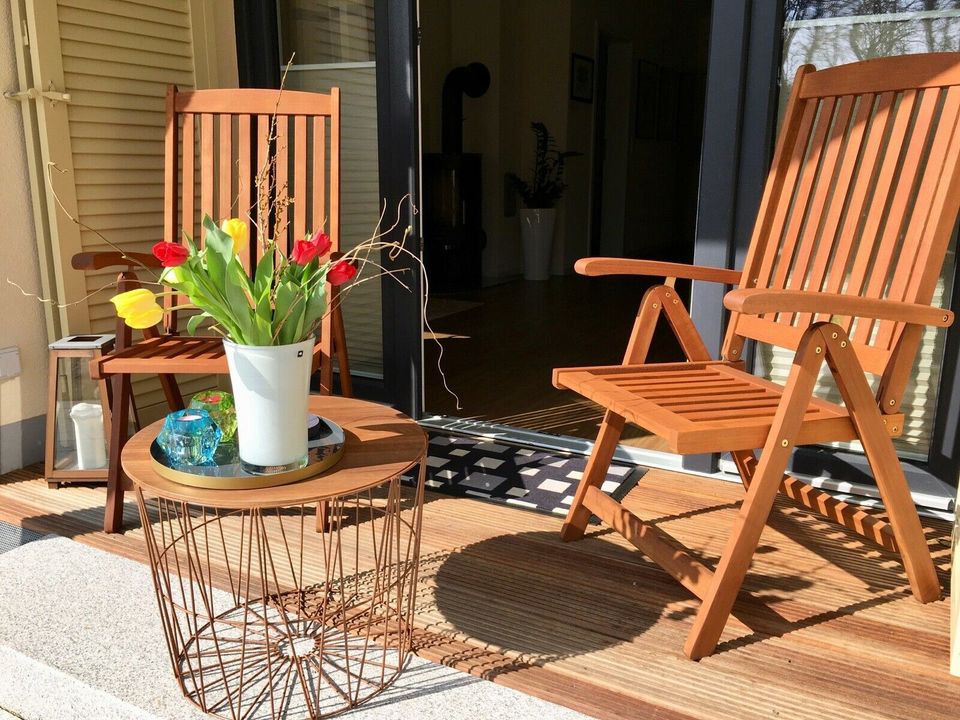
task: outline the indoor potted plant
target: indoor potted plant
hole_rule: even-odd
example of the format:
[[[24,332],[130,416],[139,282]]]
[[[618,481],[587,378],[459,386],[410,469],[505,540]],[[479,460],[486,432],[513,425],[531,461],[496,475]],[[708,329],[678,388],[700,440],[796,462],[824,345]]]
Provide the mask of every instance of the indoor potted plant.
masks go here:
[[[119,316],[134,329],[155,326],[165,311],[193,307],[202,311],[188,318],[187,329],[191,335],[206,318],[212,320],[211,330],[222,334],[236,406],[240,461],[249,472],[267,472],[304,466],[307,456],[307,419],[310,371],[316,334],[327,308],[326,282],[336,286],[353,278],[358,271],[351,254],[336,260],[330,258],[331,240],[321,231],[295,243],[288,257],[269,239],[251,275],[244,269],[239,256],[246,251],[249,234],[247,222],[236,218],[224,220],[220,228],[207,215],[202,222],[206,232],[202,250],[187,236],[184,244],[162,241],[153,245],[153,253],[165,266],[158,282],[170,289],[158,294],[141,287],[112,297]],[[183,295],[190,304],[164,308],[157,301],[159,295]]]
[[[507,176],[521,196],[525,208],[520,210],[521,229],[524,257],[524,276],[526,280],[547,280],[549,272],[556,212],[555,206],[566,188],[563,176],[566,159],[581,154],[574,151],[558,151],[553,137],[543,122],[532,122],[531,128],[536,137],[532,178],[527,181],[512,173]]]

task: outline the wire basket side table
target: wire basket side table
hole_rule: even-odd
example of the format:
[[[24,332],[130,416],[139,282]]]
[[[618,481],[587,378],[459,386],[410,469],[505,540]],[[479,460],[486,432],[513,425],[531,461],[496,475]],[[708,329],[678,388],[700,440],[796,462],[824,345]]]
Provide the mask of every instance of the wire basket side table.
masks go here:
[[[342,462],[324,474],[298,483],[260,490],[208,490],[179,485],[154,473],[144,459],[144,451],[160,426],[154,425],[137,434],[124,448],[123,467],[134,482],[171,666],[185,696],[205,712],[232,720],[279,718],[325,718],[357,706],[384,690],[401,671],[410,650],[421,532],[426,436],[416,423],[391,409],[355,400],[327,397],[311,399],[311,411],[328,416],[345,428],[346,444]],[[402,487],[399,477],[420,462],[417,487]]]

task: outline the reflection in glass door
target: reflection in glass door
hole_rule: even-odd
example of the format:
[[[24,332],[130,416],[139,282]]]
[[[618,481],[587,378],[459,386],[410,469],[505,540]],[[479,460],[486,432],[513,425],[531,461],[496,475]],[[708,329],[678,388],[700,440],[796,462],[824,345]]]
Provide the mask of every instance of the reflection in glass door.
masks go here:
[[[960,0],[786,0],[780,87],[781,114],[797,69],[805,63],[822,68],[883,56],[960,50]],[[926,462],[930,450],[946,333],[943,329],[927,328],[916,363],[902,405],[906,416],[903,436],[894,440],[901,456]],[[781,383],[785,382],[793,356],[793,352],[762,345],[757,354],[758,366],[770,377]],[[934,305],[949,304],[956,267],[955,241],[948,254],[933,300]],[[817,391],[835,401],[841,399],[825,367]]]
[[[278,0],[281,72],[286,71],[285,88],[327,93],[333,86],[341,89],[341,248],[346,251],[370,237],[380,214],[378,155],[374,0]],[[381,287],[379,282],[363,282],[347,289],[343,306],[351,371],[355,375],[383,378],[383,357]]]

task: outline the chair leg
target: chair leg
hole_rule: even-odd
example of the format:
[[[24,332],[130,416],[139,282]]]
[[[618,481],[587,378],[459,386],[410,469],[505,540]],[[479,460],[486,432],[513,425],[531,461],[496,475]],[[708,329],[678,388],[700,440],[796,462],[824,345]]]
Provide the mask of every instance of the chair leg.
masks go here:
[[[127,439],[131,390],[131,377],[126,374],[116,374],[111,379],[112,388],[111,433],[109,452],[109,462],[106,504],[104,522],[104,532],[113,533],[122,531],[123,516],[124,477],[120,461],[121,453]]]
[[[171,374],[157,374],[170,411],[183,410],[185,406],[182,397],[175,375]],[[142,334],[145,339],[155,339],[160,337],[160,332],[155,326],[143,329]]]
[[[325,532],[329,529],[330,511],[330,501],[320,501],[317,505],[315,524],[316,523],[315,531],[319,533]]]
[[[787,463],[794,447],[794,440],[800,428],[816,382],[823,357],[824,341],[822,333],[815,331],[804,336],[798,349],[785,390],[755,472],[749,482],[749,488],[723,552],[713,579],[684,647],[685,655],[695,660],[707,656],[714,650],[729,616],[781,484]]]
[[[353,397],[352,379],[350,373],[348,353],[343,318],[339,304],[333,309],[331,321],[333,337],[332,349],[337,358],[341,391],[343,397]]]
[[[591,514],[590,510],[583,505],[588,488],[600,485],[604,479],[624,428],[624,417],[607,410],[598,435],[573,501],[560,532],[561,539],[565,541],[582,539]]]
[[[865,438],[865,433],[860,433],[865,453],[872,470],[884,504],[914,597],[921,603],[936,601],[941,598],[941,587],[923,530],[901,464],[889,436],[879,437],[869,443]]]
[[[594,447],[560,533],[561,539],[565,541],[574,541],[582,538],[591,515],[590,510],[583,505],[589,487],[599,486],[605,477],[625,425],[625,418],[606,409]],[[623,364],[640,364],[644,362],[648,353],[659,316],[664,311],[660,292],[663,286],[655,286],[648,289],[642,298],[623,360]]]
[[[699,611],[684,648],[685,654],[692,659],[697,660],[713,652],[733,607],[779,489],[792,447],[784,449],[778,444],[782,451],[771,453],[765,448],[757,471],[751,479],[749,490],[740,510],[730,537],[726,545],[715,573],[714,579]],[[778,437],[772,430],[771,438]]]
[[[832,333],[824,333],[828,344],[827,361],[833,373],[876,480],[914,596],[922,603],[940,599],[941,588],[922,527],[902,467],[873,395],[845,334],[838,326],[830,325]]]
[[[184,402],[178,384],[174,375],[170,374],[160,374],[158,377],[170,410],[173,411],[180,410],[185,408]]]
[[[750,449],[745,451],[732,451],[731,456],[737,469],[745,490],[748,490],[752,479],[755,474],[757,466],[757,459],[755,453]]]

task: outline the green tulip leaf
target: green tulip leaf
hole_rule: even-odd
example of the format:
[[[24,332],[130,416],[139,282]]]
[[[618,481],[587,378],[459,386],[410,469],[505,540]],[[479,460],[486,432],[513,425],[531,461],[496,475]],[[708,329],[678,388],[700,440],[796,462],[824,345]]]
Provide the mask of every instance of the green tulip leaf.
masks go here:
[[[274,256],[275,248],[272,242],[266,249],[257,263],[255,270],[254,291],[255,297],[259,298],[263,296],[265,292],[269,290],[272,285],[272,281],[274,272]]]
[[[194,336],[197,329],[204,319],[210,316],[205,312],[190,316],[187,322],[187,331],[190,336]]]
[[[304,322],[305,327],[309,328],[313,327],[316,322],[320,320],[326,311],[327,303],[326,284],[322,282],[317,282],[309,295],[306,308]]]
[[[233,245],[232,236],[217,227],[209,215],[205,215],[203,225],[206,230],[205,241],[207,249],[211,250],[223,260],[224,266],[228,265],[234,258]],[[206,255],[209,261],[211,253],[207,252]]]

